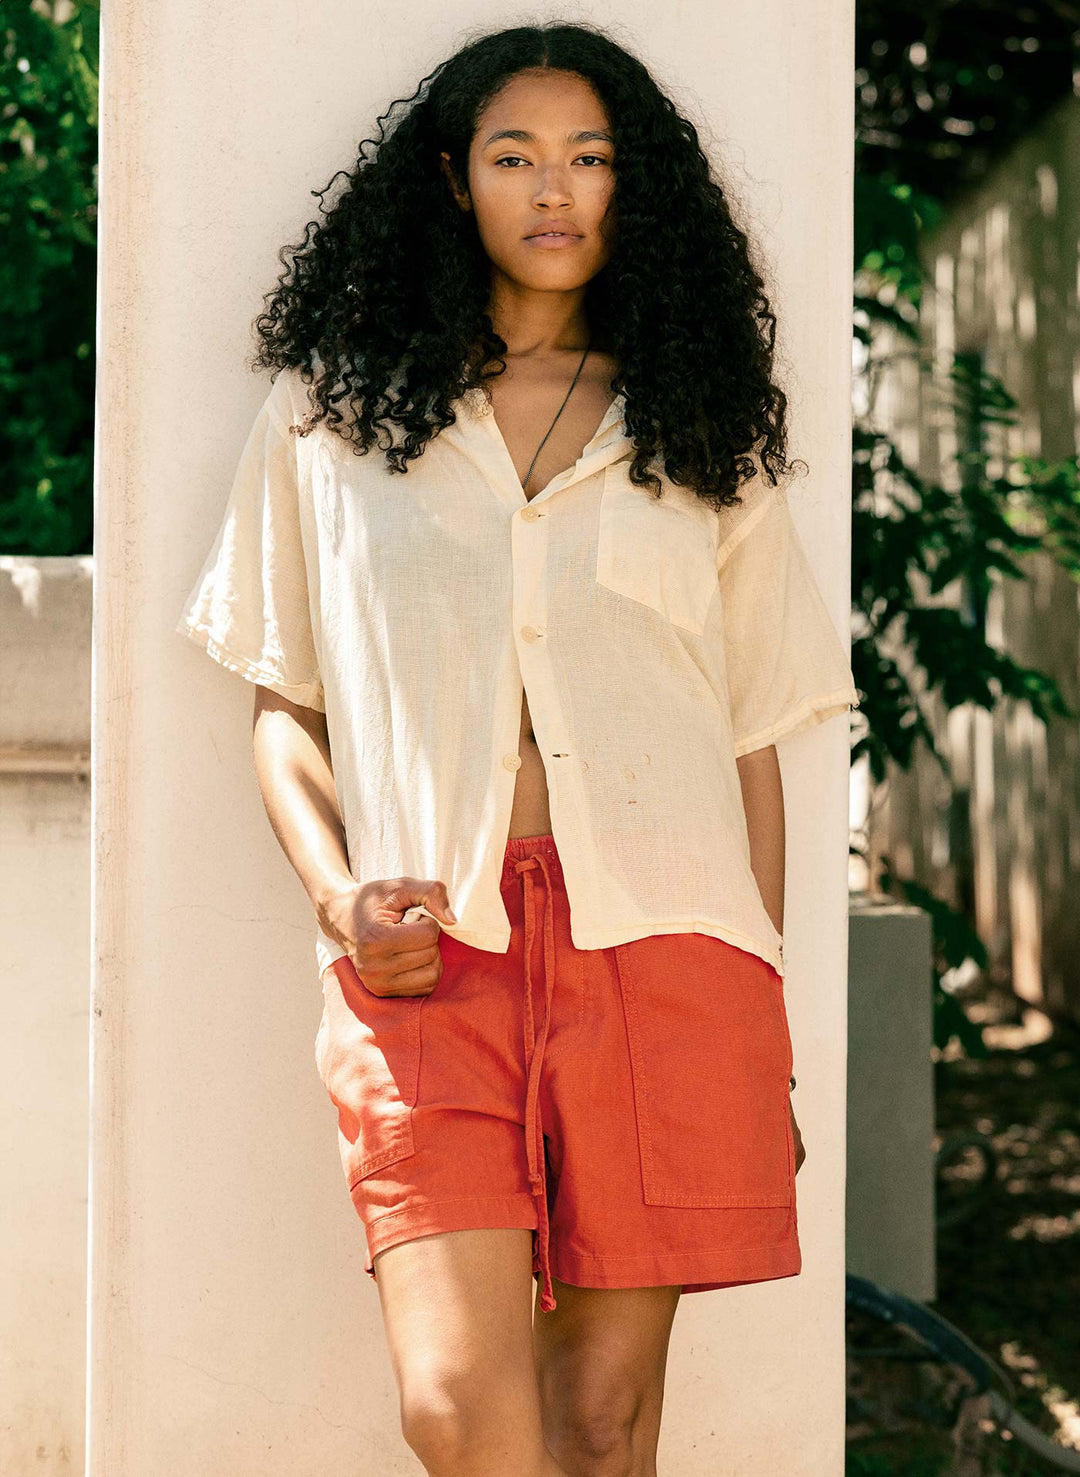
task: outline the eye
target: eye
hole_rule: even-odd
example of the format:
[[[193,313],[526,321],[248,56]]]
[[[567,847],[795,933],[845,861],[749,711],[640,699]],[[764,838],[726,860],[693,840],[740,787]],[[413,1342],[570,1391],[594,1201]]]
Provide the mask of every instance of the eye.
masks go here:
[[[495,161],[497,166],[510,165],[516,163],[529,163],[521,156],[504,156]],[[594,154],[579,155],[577,159],[593,160],[600,165],[604,165],[609,162],[606,156],[602,156]]]

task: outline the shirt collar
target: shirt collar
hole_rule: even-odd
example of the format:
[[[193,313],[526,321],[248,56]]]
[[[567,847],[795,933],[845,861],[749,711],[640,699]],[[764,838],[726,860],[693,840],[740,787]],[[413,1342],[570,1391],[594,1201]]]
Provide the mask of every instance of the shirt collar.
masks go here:
[[[454,410],[460,413],[456,422],[440,430],[439,435],[456,445],[502,487],[507,483],[508,499],[515,507],[527,499],[518,482],[504,441],[495,421],[492,407],[483,389],[477,385],[451,403]],[[595,432],[573,467],[558,475],[538,497],[544,498],[598,471],[634,451],[634,444],[627,432],[625,422],[625,394],[619,391],[609,406]],[[323,366],[316,350],[312,360],[316,371],[321,374]],[[400,428],[394,427],[392,432],[396,441]]]
[[[474,386],[453,403],[454,409],[462,412],[459,421],[441,431],[440,436],[448,437],[502,483],[507,482],[514,503],[525,501],[490,403],[482,388]],[[619,391],[609,406],[595,432],[574,465],[557,476],[532,501],[543,500],[568,486],[593,474],[632,451],[634,446],[625,426],[625,394]]]

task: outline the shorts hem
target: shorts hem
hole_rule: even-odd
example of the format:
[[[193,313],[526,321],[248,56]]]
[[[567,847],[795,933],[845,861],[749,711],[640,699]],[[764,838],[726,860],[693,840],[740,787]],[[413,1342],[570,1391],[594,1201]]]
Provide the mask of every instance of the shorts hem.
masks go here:
[[[686,1293],[800,1275],[802,1268],[801,1248],[796,1236],[766,1245],[679,1252],[651,1252],[606,1256],[600,1256],[551,1247],[550,1262],[553,1276],[570,1285],[591,1288],[619,1288],[678,1285]]]
[[[501,1196],[467,1196],[427,1202],[420,1207],[404,1206],[364,1222],[368,1253],[364,1270],[374,1278],[374,1258],[382,1251],[402,1242],[445,1231],[469,1229],[538,1229],[538,1216],[535,1198],[530,1192]]]

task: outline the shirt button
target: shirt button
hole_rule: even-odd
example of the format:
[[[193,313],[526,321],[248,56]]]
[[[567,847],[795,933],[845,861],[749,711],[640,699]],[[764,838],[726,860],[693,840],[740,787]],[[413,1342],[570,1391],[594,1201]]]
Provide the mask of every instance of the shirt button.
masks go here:
[[[520,633],[523,639],[528,642],[534,642],[542,636],[542,631],[531,625],[526,625],[521,628]]]
[[[521,516],[524,521],[534,522],[541,516],[539,510],[529,505],[521,510]]]
[[[508,754],[503,757],[502,763],[507,770],[514,771],[520,768],[522,762],[521,757],[517,754]]]

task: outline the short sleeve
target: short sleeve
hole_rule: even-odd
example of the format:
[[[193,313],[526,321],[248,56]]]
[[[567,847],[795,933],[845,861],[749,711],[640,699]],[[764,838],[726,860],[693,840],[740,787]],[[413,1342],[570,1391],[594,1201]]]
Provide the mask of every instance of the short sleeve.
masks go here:
[[[325,712],[324,693],[317,660],[300,515],[297,451],[289,426],[291,410],[285,378],[287,371],[281,371],[258,413],[244,445],[218,532],[174,630],[196,642],[218,664],[299,704]]]
[[[846,650],[828,613],[790,515],[785,486],[764,486],[744,494],[741,506],[721,510],[717,561],[724,626],[724,650],[736,758],[766,746],[858,705],[859,698]]]

